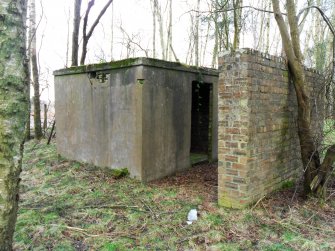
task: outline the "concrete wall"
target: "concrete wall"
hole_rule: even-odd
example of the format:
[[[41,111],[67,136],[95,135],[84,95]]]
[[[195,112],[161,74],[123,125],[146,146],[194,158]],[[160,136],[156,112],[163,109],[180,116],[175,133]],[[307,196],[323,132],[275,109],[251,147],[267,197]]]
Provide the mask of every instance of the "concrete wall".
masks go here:
[[[292,85],[289,81],[288,70],[283,59],[267,55],[251,50],[241,50],[235,53],[229,53],[220,57],[219,62],[221,72],[219,78],[219,136],[218,143],[219,155],[219,185],[218,196],[219,204],[228,207],[240,208],[256,201],[264,195],[280,187],[286,180],[295,179],[298,175],[302,175],[299,140],[297,134],[296,116],[297,106],[295,93]],[[313,95],[311,100],[314,110],[313,115],[314,127],[320,126],[319,122],[323,119],[323,107],[321,85],[322,78],[315,72],[307,71],[307,81],[310,87],[309,92]]]
[[[178,72],[173,69],[145,67],[143,73],[145,80],[143,87],[143,166],[148,168],[144,168],[143,180],[150,180],[156,179],[190,167],[191,118],[192,82],[199,79],[200,76],[196,73],[188,72]],[[217,158],[217,102],[213,112],[214,120],[212,146],[213,146],[212,157],[215,161]],[[217,95],[217,76],[201,75],[202,81],[213,84],[215,90],[213,97],[216,101]]]
[[[108,166],[114,168],[122,168],[127,167],[133,176],[141,177],[142,173],[141,167],[142,111],[142,102],[141,95],[142,87],[136,84],[137,79],[136,76],[141,69],[135,67],[124,70],[114,70],[112,74],[108,74],[108,79],[105,83],[101,83],[96,79],[90,79],[87,73],[83,73],[72,75],[63,75],[55,77],[55,104],[57,127],[57,149],[60,154],[70,159],[91,163],[98,166]]]
[[[180,64],[150,59],[140,58],[106,64],[95,65],[66,69],[55,72],[55,88],[56,98],[55,103],[57,127],[57,148],[59,153],[68,158],[113,168],[128,168],[132,176],[144,181],[148,181],[166,176],[180,170],[190,167],[191,113],[192,87],[192,81],[200,81],[213,84],[213,97],[211,159],[217,160],[217,83],[218,73],[214,70],[185,67]],[[99,79],[104,73],[107,79],[104,83],[100,83]]]

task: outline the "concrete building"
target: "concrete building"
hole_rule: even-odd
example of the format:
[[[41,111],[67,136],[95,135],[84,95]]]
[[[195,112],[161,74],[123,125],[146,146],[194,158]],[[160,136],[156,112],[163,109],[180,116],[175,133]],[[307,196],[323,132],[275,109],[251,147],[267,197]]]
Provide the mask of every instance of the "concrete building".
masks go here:
[[[217,91],[218,71],[211,69],[189,67],[181,64],[146,58],[136,58],[108,63],[84,66],[55,71],[55,103],[57,127],[57,149],[60,154],[70,159],[91,163],[100,166],[114,168],[127,168],[132,176],[144,181],[149,181],[160,178],[190,167],[191,163],[191,153],[209,160],[217,160],[217,103]]]
[[[148,181],[160,178],[190,167],[192,155],[214,161],[218,159],[218,203],[223,206],[237,208],[244,207],[256,201],[266,194],[281,187],[286,181],[295,179],[304,173],[301,161],[299,139],[297,133],[297,104],[294,88],[290,82],[288,69],[284,59],[248,49],[222,54],[219,60],[219,70],[190,67],[181,64],[146,58],[131,59],[110,63],[77,67],[56,71],[55,76],[57,135],[57,148],[59,153],[68,158],[110,168],[128,168],[132,176],[144,181]],[[322,76],[312,70],[306,70],[306,79],[313,109],[312,120],[316,141],[323,140],[319,134],[324,116]]]

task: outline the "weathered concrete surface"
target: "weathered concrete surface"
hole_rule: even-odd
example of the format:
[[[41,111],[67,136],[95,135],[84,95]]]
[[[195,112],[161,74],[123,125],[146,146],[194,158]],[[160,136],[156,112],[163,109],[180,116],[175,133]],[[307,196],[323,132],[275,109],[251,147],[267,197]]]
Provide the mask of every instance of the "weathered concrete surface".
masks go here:
[[[190,167],[191,115],[192,81],[199,81],[212,84],[212,97],[211,156],[212,161],[217,159],[217,83],[218,73],[214,70],[182,66],[182,64],[144,58],[138,58],[111,63],[78,67],[55,71],[55,103],[57,126],[57,148],[59,153],[68,158],[110,168],[128,168],[132,176],[144,181],[148,181],[166,176],[180,170]],[[105,82],[99,80],[105,77],[107,78]]]

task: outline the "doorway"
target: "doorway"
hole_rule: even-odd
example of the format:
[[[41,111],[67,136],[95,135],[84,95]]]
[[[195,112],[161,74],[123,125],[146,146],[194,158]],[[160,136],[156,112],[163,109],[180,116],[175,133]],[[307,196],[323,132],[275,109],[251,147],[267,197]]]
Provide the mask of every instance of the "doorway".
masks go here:
[[[193,165],[197,163],[206,161],[210,161],[211,152],[212,148],[212,135],[211,131],[212,123],[212,83],[204,83],[196,81],[192,81],[192,97],[191,120],[191,145],[190,149],[191,163]]]

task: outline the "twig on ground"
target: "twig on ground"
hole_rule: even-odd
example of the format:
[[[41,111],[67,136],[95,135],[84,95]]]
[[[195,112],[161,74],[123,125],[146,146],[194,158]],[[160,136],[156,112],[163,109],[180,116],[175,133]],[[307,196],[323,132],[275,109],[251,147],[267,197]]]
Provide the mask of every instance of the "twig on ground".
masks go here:
[[[251,211],[256,208],[259,203],[260,202],[266,197],[264,196],[260,198],[251,209]]]
[[[270,217],[270,215],[268,211],[262,201],[259,202],[262,204],[262,205],[268,216]]]
[[[184,242],[189,240],[194,239],[203,235],[204,233],[203,232],[201,233],[190,236],[187,237],[182,239],[177,242],[176,243],[176,244],[180,244]]]
[[[82,207],[85,208],[99,208],[104,209],[102,208],[115,209],[125,209],[134,210],[140,212],[148,212],[145,210],[141,210],[139,206],[133,206],[123,205],[119,204],[121,205],[89,205]]]
[[[149,210],[151,214],[154,219],[157,219],[157,215],[155,213],[151,208],[152,207],[148,206],[141,198],[140,202],[141,201],[145,207]]]
[[[67,229],[68,230],[77,232],[82,234],[88,237],[103,237],[101,236],[112,238],[118,238],[122,237],[127,238],[134,240],[136,240],[136,238],[128,235],[126,235],[123,233],[118,232],[112,233],[93,234],[88,233],[87,230],[81,228],[68,226],[64,225],[50,224],[53,226],[63,227]]]
[[[331,193],[325,200],[326,201],[328,201],[331,197],[335,195],[335,192]]]

